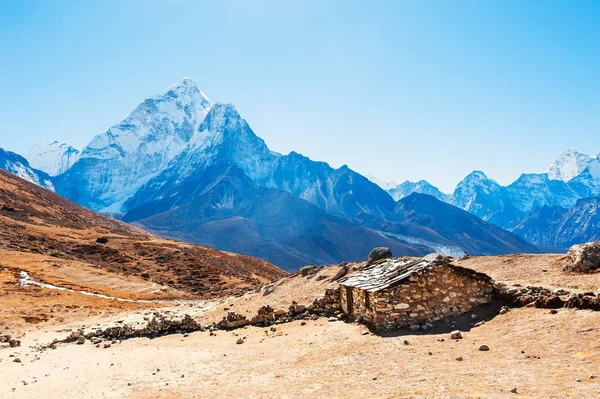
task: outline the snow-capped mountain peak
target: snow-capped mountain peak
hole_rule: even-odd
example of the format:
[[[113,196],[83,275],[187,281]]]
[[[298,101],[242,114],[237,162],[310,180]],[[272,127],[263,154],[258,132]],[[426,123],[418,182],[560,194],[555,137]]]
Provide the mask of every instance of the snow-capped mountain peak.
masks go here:
[[[67,144],[54,141],[52,142],[43,142],[37,143],[28,150],[25,156],[32,168],[40,170],[52,176],[56,176],[65,172],[79,159],[80,151]]]
[[[27,159],[15,153],[0,148],[0,168],[8,172],[16,175],[25,180],[47,189],[51,191],[55,191],[55,188],[51,178],[48,174],[42,171],[32,168]]]
[[[562,180],[566,182],[581,174],[591,162],[597,159],[587,154],[572,149],[568,149],[559,154],[547,171],[548,177],[552,180]]]
[[[383,189],[387,191],[397,187],[398,185],[399,184],[394,181],[385,181],[378,178],[373,175],[369,174],[367,174],[364,176],[372,182],[376,184]]]
[[[182,153],[199,133],[199,127],[212,107],[208,99],[190,78],[185,79],[167,88],[164,92],[146,99],[125,119],[105,132],[94,137],[82,152],[80,159],[70,170],[64,181],[59,183],[71,187],[69,195],[84,205],[96,210],[107,212],[119,212],[124,201],[135,193],[138,189],[166,167],[169,162]],[[76,188],[76,184],[68,183],[69,178],[80,182],[80,187]],[[101,173],[107,175],[101,178]],[[90,197],[90,192],[95,194]]]

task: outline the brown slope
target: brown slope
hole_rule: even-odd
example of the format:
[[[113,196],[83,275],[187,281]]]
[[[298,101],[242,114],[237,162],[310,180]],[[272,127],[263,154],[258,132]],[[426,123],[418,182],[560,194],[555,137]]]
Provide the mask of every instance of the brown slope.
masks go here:
[[[203,297],[234,295],[283,276],[285,272],[271,264],[256,258],[219,251],[209,248],[162,239],[140,229],[83,208],[59,196],[4,171],[0,170],[0,250],[16,251],[32,254],[37,254],[56,259],[56,264],[79,262],[121,276],[131,276],[166,286],[163,290]],[[63,280],[74,288],[90,288],[76,286],[75,282]],[[10,265],[2,265],[12,270]]]

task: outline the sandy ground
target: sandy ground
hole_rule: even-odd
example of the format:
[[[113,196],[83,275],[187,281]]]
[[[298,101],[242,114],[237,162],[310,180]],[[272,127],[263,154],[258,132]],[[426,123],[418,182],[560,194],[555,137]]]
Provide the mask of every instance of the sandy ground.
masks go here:
[[[143,338],[127,340],[108,349],[97,348],[88,343],[84,345],[64,344],[57,349],[39,354],[39,361],[29,348],[0,351],[3,382],[0,387],[0,398],[78,397],[95,398],[328,398],[333,397],[370,398],[596,398],[600,397],[600,312],[561,310],[553,316],[548,310],[526,308],[514,310],[466,333],[464,339],[454,341],[446,334],[401,335],[386,337],[361,334],[365,329],[361,325],[317,320],[303,326],[297,322],[277,326],[277,331],[252,327],[210,336],[208,332],[191,333],[187,338],[179,334],[152,339]],[[489,344],[490,352],[478,351],[480,344]],[[19,356],[24,363],[14,363],[11,354]],[[236,345],[236,339],[246,336],[245,344]],[[509,393],[515,387],[519,394]],[[461,355],[462,361],[454,360]]]
[[[564,288],[574,292],[596,292],[600,287],[600,273],[584,274],[565,272],[563,268],[565,264],[565,255],[551,254],[533,255],[523,254],[489,257],[471,257],[465,260],[454,262],[458,265],[474,269],[489,275],[497,281],[502,281],[510,285],[517,283],[524,285],[540,286],[551,289]]]
[[[143,324],[156,311],[168,315],[189,314],[201,322],[217,321],[230,310],[250,315],[264,304],[285,310],[293,300],[306,304],[336,284],[328,282],[338,267],[324,267],[311,277],[287,277],[278,282],[270,295],[253,292],[241,297],[160,303],[118,304],[114,301],[88,298],[76,293],[63,294],[32,287],[12,287],[24,302],[0,308],[16,317],[37,304],[61,304],[60,320],[30,322],[6,328],[0,324],[1,334],[11,333],[22,339],[22,347],[0,349],[1,398],[220,398],[584,398],[600,398],[600,312],[561,309],[554,315],[547,309],[523,308],[490,318],[481,327],[463,328],[464,340],[451,340],[447,329],[442,328],[419,334],[403,331],[379,336],[369,333],[359,324],[318,320],[277,325],[275,329],[252,327],[228,332],[177,334],[152,339],[136,338],[113,344],[110,348],[97,348],[88,341],[84,345],[60,344],[57,349],[38,352],[35,347],[67,336],[71,329],[83,327],[91,329],[122,324]],[[599,275],[576,275],[563,272],[560,255],[514,255],[505,257],[471,258],[460,264],[491,274],[497,281],[567,288],[576,292],[600,289]],[[483,310],[473,310],[477,317],[464,316],[471,324],[484,318]],[[132,288],[144,296],[149,293],[136,280]],[[482,343],[491,347],[487,353],[477,350]],[[72,280],[86,280],[85,274],[74,274]],[[111,287],[120,287],[109,279]],[[244,344],[235,344],[243,336]],[[15,356],[23,363],[14,363]]]

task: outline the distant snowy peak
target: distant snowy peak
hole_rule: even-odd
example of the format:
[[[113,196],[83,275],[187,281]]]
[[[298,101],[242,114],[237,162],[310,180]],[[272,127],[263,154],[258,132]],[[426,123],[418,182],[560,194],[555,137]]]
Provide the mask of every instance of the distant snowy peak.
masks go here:
[[[414,193],[424,194],[432,196],[443,202],[450,202],[450,196],[442,192],[436,187],[432,185],[425,180],[421,180],[417,182],[406,181],[402,183],[391,189],[387,190],[394,200],[398,201]]]
[[[378,178],[370,174],[367,174],[364,176],[372,182],[376,184],[383,189],[387,191],[397,187],[399,185],[394,181],[385,181]]]
[[[36,144],[29,149],[25,156],[31,166],[32,167],[47,173],[51,176],[56,176],[65,172],[79,159],[80,151],[67,144],[55,141],[50,143],[46,142],[41,142]]]
[[[547,171],[548,177],[552,180],[562,180],[567,182],[579,175],[592,163],[599,160],[592,156],[577,151],[573,149],[567,149],[558,156]]]
[[[49,175],[41,171],[32,168],[27,160],[23,157],[17,154],[0,148],[0,169],[3,169],[8,172],[18,176],[23,179],[47,189],[51,191],[56,191]]]

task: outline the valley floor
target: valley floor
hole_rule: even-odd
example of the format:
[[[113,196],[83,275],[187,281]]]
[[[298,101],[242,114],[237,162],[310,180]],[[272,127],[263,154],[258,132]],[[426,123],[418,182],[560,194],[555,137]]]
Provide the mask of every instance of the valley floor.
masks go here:
[[[200,320],[217,320],[230,309],[249,314],[262,304],[285,308],[293,298],[300,297],[302,303],[332,284],[317,276],[335,274],[336,268],[324,268],[310,279],[299,276],[285,278],[270,296],[252,293],[242,297],[154,304],[142,304],[100,312],[95,307],[62,320],[16,325],[0,334],[13,333],[22,340],[22,347],[0,349],[0,367],[2,371],[1,398],[45,398],[49,397],[126,398],[457,398],[600,398],[600,313],[587,310],[560,309],[553,315],[549,309],[521,308],[496,316],[479,327],[464,328],[463,340],[452,340],[445,329],[418,334],[405,331],[380,336],[369,333],[360,324],[317,320],[276,325],[276,329],[252,327],[231,331],[201,332],[125,340],[108,348],[97,348],[88,341],[83,345],[59,344],[57,349],[40,352],[33,347],[66,336],[71,329],[80,326],[113,325],[120,323],[140,323],[155,310],[168,314],[190,314]],[[585,276],[562,275],[560,257],[544,256],[473,258],[464,261],[482,267],[499,280],[529,284],[557,286],[562,282],[573,292],[599,288],[598,274]],[[81,299],[81,294],[72,293],[68,296],[75,302]],[[24,290],[40,293],[36,287],[19,287]],[[478,350],[483,343],[491,349],[486,352]],[[474,311],[479,320],[484,317],[483,312]],[[243,345],[235,342],[245,336]],[[18,314],[18,304],[12,310]],[[22,363],[13,362],[17,356]]]

